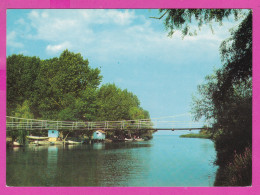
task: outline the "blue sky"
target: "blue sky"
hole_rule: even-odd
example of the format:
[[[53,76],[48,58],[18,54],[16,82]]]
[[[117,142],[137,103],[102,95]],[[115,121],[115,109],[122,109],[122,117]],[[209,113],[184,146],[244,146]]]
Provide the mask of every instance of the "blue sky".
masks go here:
[[[31,9],[22,10],[16,9],[7,11],[7,55],[18,54],[22,54],[30,56],[37,56],[42,59],[46,59],[59,56],[62,51],[66,49],[77,53],[81,53],[84,58],[89,60],[91,68],[100,67],[103,78],[102,83],[114,83],[123,89],[127,89],[137,95],[143,108],[149,111],[151,118],[180,115],[190,111],[191,100],[192,94],[196,93],[197,85],[201,84],[204,80],[205,76],[212,73],[213,69],[221,66],[219,51],[219,46],[222,41],[230,36],[229,29],[238,24],[232,20],[226,20],[222,26],[213,23],[214,29],[214,35],[208,26],[203,27],[196,36],[182,38],[181,33],[177,31],[171,38],[168,37],[163,24],[163,21],[150,18],[150,16],[158,16],[158,10],[96,10],[79,10],[75,9],[69,10],[29,10]],[[173,120],[181,120],[190,121],[191,117],[187,115],[174,118],[172,117],[162,119],[166,121]]]

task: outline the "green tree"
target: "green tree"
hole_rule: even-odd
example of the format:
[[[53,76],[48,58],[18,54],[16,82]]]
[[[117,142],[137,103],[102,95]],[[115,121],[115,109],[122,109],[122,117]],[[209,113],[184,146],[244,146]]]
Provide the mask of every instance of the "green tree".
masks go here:
[[[130,107],[129,114],[131,119],[145,119],[146,115],[145,117],[145,113],[143,109],[138,107],[132,107],[131,109]]]
[[[145,130],[141,131],[139,130],[135,130],[134,126],[139,124],[134,120],[143,119],[150,119],[149,112],[140,107],[140,102],[137,97],[133,93],[126,90],[121,89],[114,84],[106,84],[101,86],[97,93],[98,110],[97,111],[97,118],[100,122],[105,120],[110,121],[132,120],[131,122],[127,121],[125,123],[125,127],[127,127],[127,131],[117,132],[109,132],[107,137],[113,137],[116,133],[118,136],[122,135],[126,136],[131,134],[142,137],[146,137],[147,139],[151,139],[153,131],[149,130]]]
[[[232,167],[226,165],[236,160],[237,158],[234,153],[242,155],[247,147],[251,152],[252,138],[252,15],[251,11],[239,26],[237,30],[233,32],[231,36],[228,40],[223,42],[220,48],[222,56],[223,67],[215,72],[214,74],[206,78],[207,82],[204,84],[198,87],[199,96],[195,97],[193,100],[193,111],[197,120],[203,117],[212,122],[214,133],[214,140],[217,153],[217,157],[216,164],[219,165],[219,170],[216,178],[215,185],[251,185],[252,177],[241,177],[240,179],[236,179],[232,176],[228,175],[227,172],[231,174],[235,172],[239,172],[239,170],[234,171],[235,165]],[[247,162],[246,167],[240,171],[252,173],[251,167]],[[250,158],[251,155],[246,155],[246,158]],[[250,161],[250,159],[246,159],[246,162]],[[245,178],[242,182],[241,179]],[[233,181],[239,181],[237,183]]]
[[[7,115],[14,115],[14,111],[18,105],[21,106],[24,102],[26,100],[30,100],[35,94],[35,83],[38,73],[38,71],[40,67],[40,59],[36,57],[31,57],[20,55],[13,54],[15,55],[8,56],[7,59]]]
[[[227,91],[232,84],[240,83],[241,80],[245,81],[252,77],[252,11],[250,11],[245,19],[242,21],[237,30],[232,31],[231,36],[227,40],[223,41],[220,47],[220,52],[224,70],[222,73],[223,79],[222,83],[218,83],[219,86],[224,95],[226,91]]]
[[[12,138],[12,140],[17,140],[20,144],[24,145],[26,142],[26,136],[30,133],[23,128],[25,124],[26,125],[23,120],[21,120],[17,119],[16,122],[18,122],[17,127],[18,130],[8,132],[7,135],[11,136]],[[34,116],[31,111],[30,109],[30,105],[28,100],[25,100],[22,105],[18,105],[14,111],[13,110],[14,116],[14,117],[23,118],[34,118]]]
[[[36,82],[37,88],[37,94],[33,102],[36,107],[38,107],[39,115],[40,116],[45,119],[60,120],[79,120],[84,118],[84,114],[82,108],[87,106],[85,101],[91,100],[92,102],[88,102],[88,106],[93,106],[93,100],[95,97],[95,90],[101,82],[100,70],[90,68],[88,60],[84,60],[80,54],[76,54],[65,50],[60,56],[59,58],[55,58],[48,60],[42,62],[38,77]],[[90,107],[86,112],[90,110],[94,111]],[[92,112],[87,114],[93,114]]]
[[[133,93],[129,92],[126,90],[122,90],[119,88],[114,84],[104,84],[98,91],[98,93],[97,98],[99,107],[98,111],[97,116],[99,120],[114,120],[112,121],[121,120],[128,120],[132,119],[129,113],[130,109],[133,107],[139,107],[140,103],[137,97]]]
[[[97,116],[98,120],[114,120],[112,121],[121,120],[126,120],[145,119],[150,119],[149,112],[144,110],[140,106],[140,102],[137,97],[137,96],[130,92],[125,89],[126,90],[123,90],[118,87],[114,84],[106,84],[101,86],[97,93],[97,97],[98,107]]]
[[[172,36],[176,30],[181,30],[183,36],[190,35],[197,35],[197,30],[192,28],[190,24],[197,24],[199,30],[203,25],[208,25],[211,29],[213,32],[212,21],[218,22],[221,26],[224,18],[228,18],[231,15],[233,15],[235,20],[239,19],[241,14],[243,14],[242,10],[238,9],[160,9],[159,11],[161,15],[157,18],[158,17],[153,17],[151,18],[159,19],[164,19],[164,23],[165,27],[168,32],[168,36]]]

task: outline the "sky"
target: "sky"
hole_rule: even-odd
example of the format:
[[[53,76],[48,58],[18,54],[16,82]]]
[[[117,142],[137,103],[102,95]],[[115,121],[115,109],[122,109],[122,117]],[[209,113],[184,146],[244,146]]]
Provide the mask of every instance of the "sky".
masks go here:
[[[221,67],[219,48],[221,42],[230,36],[230,29],[237,26],[238,22],[235,22],[231,19],[224,21],[222,26],[213,23],[214,34],[208,26],[202,27],[197,36],[187,36],[183,38],[178,30],[172,37],[168,37],[162,20],[150,18],[159,16],[158,10],[136,9],[123,9],[119,10],[115,9],[109,9],[105,10],[97,9],[73,9],[69,10],[63,9],[58,10],[38,9],[9,9],[7,12],[7,56],[14,54],[22,54],[28,56],[37,56],[43,59],[47,59],[57,57],[66,49],[76,53],[80,53],[84,58],[89,60],[89,65],[93,68],[100,68],[103,77],[102,84],[109,83],[114,83],[121,88],[133,92],[139,99],[143,108],[149,111],[151,118],[161,118],[157,120],[172,121],[191,121],[192,117],[188,114],[191,110],[192,98],[192,94],[196,94],[197,86],[203,83],[205,76],[213,73],[214,69]],[[161,132],[158,134],[167,134],[170,132]]]

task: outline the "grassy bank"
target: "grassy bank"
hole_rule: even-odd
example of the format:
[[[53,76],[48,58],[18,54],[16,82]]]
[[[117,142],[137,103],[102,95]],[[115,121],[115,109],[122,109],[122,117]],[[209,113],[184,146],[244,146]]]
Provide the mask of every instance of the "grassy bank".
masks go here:
[[[211,137],[211,135],[205,134],[199,134],[189,133],[191,134],[180,135],[180,137],[185,138],[199,138],[210,139]]]

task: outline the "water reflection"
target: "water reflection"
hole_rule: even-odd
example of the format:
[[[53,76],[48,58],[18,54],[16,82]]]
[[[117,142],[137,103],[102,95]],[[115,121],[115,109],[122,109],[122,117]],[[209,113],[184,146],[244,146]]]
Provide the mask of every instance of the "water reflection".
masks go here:
[[[71,144],[73,145],[66,145],[62,147],[66,147],[64,148],[70,150],[75,150],[73,149],[80,147],[80,145],[75,145]]]
[[[101,143],[94,143],[93,145],[93,149],[97,150],[104,149],[105,149],[105,144]]]
[[[13,147],[13,151],[15,152],[20,150],[20,147]]]
[[[56,146],[48,146],[48,150],[47,163],[46,173],[47,175],[47,180],[51,182],[50,183],[49,185],[53,185],[51,184],[53,183],[56,176],[57,168],[58,151],[58,147]]]
[[[13,149],[7,149],[7,184],[10,186],[211,186],[214,181],[216,168],[208,162],[214,158],[215,152],[213,143],[197,139],[181,139],[177,137],[155,137],[155,139],[147,142],[109,143],[97,143],[86,145],[32,146],[17,150],[15,153]]]

